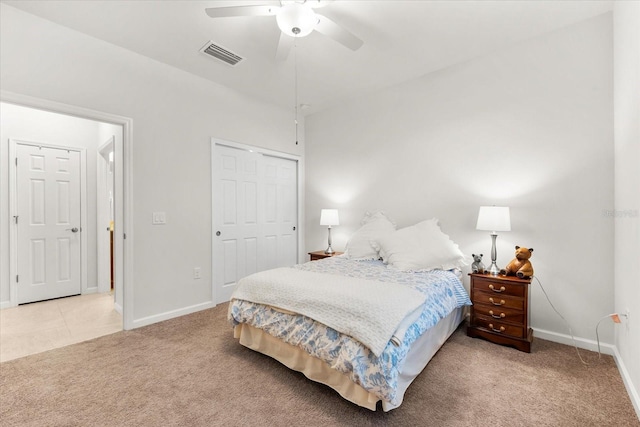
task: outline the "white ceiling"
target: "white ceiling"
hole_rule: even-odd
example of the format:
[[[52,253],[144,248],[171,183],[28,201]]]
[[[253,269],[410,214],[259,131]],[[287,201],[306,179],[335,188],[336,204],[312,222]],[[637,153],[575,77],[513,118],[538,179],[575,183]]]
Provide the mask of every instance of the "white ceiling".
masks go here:
[[[364,40],[364,46],[355,52],[316,32],[297,41],[297,47],[285,61],[275,61],[279,32],[274,17],[242,17],[211,19],[203,11],[208,7],[259,4],[279,4],[279,1],[96,1],[66,1],[2,1],[33,14],[267,101],[286,108],[294,107],[294,70],[297,56],[298,84],[298,103],[309,105],[300,112],[308,114],[352,98],[412,79],[612,10],[612,1],[549,0],[411,1],[387,0],[336,0],[316,12],[323,14]],[[245,58],[236,68],[219,62],[198,51],[210,40]]]

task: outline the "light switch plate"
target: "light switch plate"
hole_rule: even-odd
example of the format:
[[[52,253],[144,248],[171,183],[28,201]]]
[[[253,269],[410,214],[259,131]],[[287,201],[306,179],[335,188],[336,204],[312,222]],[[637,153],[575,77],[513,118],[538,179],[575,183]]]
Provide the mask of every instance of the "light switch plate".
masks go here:
[[[166,213],[164,212],[153,212],[152,217],[152,224],[155,225],[161,225],[166,224]]]

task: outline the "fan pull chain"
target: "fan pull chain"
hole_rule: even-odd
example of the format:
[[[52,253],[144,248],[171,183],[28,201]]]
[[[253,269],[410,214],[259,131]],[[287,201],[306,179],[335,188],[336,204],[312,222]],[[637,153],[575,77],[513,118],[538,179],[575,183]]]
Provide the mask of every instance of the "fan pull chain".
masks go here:
[[[294,113],[295,135],[295,143],[297,146],[299,142],[298,139],[298,80],[297,57],[297,41],[294,37],[294,94],[295,102]]]

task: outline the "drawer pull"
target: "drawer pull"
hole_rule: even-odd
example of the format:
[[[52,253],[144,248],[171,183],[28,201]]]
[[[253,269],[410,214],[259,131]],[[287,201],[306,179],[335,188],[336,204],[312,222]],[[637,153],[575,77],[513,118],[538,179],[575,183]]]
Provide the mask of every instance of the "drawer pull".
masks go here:
[[[500,293],[505,291],[507,289],[503,286],[501,286],[500,289],[495,289],[493,284],[490,284],[489,287],[493,292]]]
[[[495,329],[493,324],[490,323],[489,326],[490,329],[495,332],[500,333],[504,332],[505,331],[505,327],[501,325],[499,329]]]
[[[505,300],[501,299],[500,302],[495,302],[493,298],[489,298],[489,300],[493,305],[500,306],[505,304]]]
[[[500,319],[505,317],[507,315],[503,312],[501,312],[500,315],[495,315],[492,309],[491,311],[490,309],[489,313],[493,318]]]

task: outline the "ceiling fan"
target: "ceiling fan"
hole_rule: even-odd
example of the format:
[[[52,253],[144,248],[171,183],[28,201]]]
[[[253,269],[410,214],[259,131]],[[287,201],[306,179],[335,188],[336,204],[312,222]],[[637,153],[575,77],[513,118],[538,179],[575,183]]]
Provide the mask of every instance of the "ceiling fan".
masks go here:
[[[314,9],[322,7],[334,0],[306,0],[292,1],[280,0],[280,6],[258,5],[215,7],[205,9],[207,15],[213,18],[219,18],[245,16],[275,16],[281,32],[275,59],[282,60],[286,59],[290,50],[294,44],[295,38],[308,36],[314,30],[333,39],[339,43],[354,51],[362,47],[363,41],[328,18],[315,12]]]

